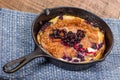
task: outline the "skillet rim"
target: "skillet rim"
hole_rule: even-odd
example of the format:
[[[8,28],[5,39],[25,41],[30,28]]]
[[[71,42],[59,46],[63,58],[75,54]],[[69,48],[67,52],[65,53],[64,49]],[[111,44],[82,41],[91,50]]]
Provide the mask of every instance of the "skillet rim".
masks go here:
[[[63,6],[63,7],[54,7],[54,8],[47,8],[43,10],[36,18],[36,19],[33,21],[32,28],[31,28],[32,36],[36,46],[36,44],[39,49],[42,49],[43,52],[48,55],[45,55],[45,57],[48,57],[66,63],[66,64],[85,65],[85,64],[91,64],[91,63],[101,62],[101,61],[104,61],[109,53],[109,54],[113,47],[113,44],[114,44],[114,38],[113,38],[113,34],[109,26],[107,24],[102,18],[99,17],[100,17],[86,10],[81,8],[78,8],[78,7],[67,7],[65,6],[65,7]],[[107,52],[105,53],[104,57],[101,58],[101,59],[98,60],[95,60],[96,61],[84,62],[82,63],[81,61],[80,63],[75,63],[75,62],[73,62],[71,63],[71,62],[63,61],[63,60],[58,59],[54,57],[52,55],[50,55],[50,53],[45,50],[44,48],[43,48],[38,43],[37,40],[35,39],[35,35],[34,35],[34,28],[37,20],[38,20],[41,15],[46,14],[46,10],[55,10],[55,9],[61,9],[61,8],[71,8],[71,9],[77,9],[83,11],[99,19],[100,21],[102,21],[103,24],[105,24],[109,30],[111,34],[112,44]],[[44,56],[44,55],[43,56]]]

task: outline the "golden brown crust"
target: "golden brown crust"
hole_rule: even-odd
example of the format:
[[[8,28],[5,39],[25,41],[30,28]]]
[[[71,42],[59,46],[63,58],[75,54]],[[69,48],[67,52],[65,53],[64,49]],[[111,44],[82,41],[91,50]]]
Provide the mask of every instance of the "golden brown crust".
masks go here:
[[[95,28],[89,24],[86,23],[83,19],[76,17],[75,17],[71,19],[65,19],[61,20],[59,19],[54,19],[58,21],[53,22],[55,23],[53,24],[48,27],[43,31],[39,33],[38,32],[37,39],[39,43],[40,44],[41,44],[43,48],[47,50],[48,52],[54,56],[54,57],[59,58],[64,57],[62,56],[66,55],[70,57],[75,57],[77,55],[77,51],[72,47],[64,46],[62,43],[61,45],[61,40],[59,39],[51,39],[49,36],[50,32],[51,34],[52,29],[66,29],[67,31],[68,33],[68,31],[77,32],[77,30],[81,30],[85,31],[85,37],[81,40],[80,44],[82,44],[84,48],[92,47],[91,46],[92,44],[90,43],[94,43],[98,44],[100,43],[98,33],[99,35],[99,31],[101,33],[99,29],[100,28]],[[93,58],[95,59],[96,60],[99,58],[100,58],[101,53],[103,53],[103,52],[105,48],[106,47],[102,47],[102,48],[97,51],[97,52],[99,55],[99,57],[98,56]],[[103,35],[102,40],[104,40],[104,36]],[[50,20],[53,21],[55,20]]]

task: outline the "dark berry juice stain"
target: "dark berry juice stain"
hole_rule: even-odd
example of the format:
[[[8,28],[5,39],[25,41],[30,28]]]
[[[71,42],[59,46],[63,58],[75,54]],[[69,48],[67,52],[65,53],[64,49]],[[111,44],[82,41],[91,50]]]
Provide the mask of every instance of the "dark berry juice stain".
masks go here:
[[[83,53],[82,54],[87,52],[87,50],[83,48],[79,48],[79,52]]]

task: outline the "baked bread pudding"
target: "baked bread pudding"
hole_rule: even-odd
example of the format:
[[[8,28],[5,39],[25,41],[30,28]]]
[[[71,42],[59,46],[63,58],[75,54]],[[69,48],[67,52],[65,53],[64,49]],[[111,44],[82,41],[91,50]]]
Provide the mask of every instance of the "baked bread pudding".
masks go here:
[[[97,27],[92,25],[92,23],[89,23],[85,20],[79,17],[77,17],[69,15],[61,15],[63,16],[58,16],[52,19],[41,27],[43,28],[38,32],[37,36],[37,40],[40,45],[54,57],[59,59],[62,60],[69,62],[73,62],[78,63],[83,62],[87,62],[100,59],[102,56],[105,49],[105,44],[104,33]]]

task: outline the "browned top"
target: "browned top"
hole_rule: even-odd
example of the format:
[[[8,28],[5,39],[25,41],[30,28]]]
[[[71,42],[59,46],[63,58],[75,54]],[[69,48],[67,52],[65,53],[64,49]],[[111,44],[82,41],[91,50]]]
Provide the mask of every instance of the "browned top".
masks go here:
[[[68,33],[68,31],[77,32],[77,30],[81,30],[85,31],[85,37],[81,40],[80,44],[82,44],[84,48],[92,47],[91,46],[91,44],[94,43],[98,43],[98,35],[97,35],[99,30],[98,28],[94,28],[94,27],[86,23],[84,20],[77,17],[74,19],[69,20],[65,19],[67,20],[61,20],[59,19],[55,24],[51,25],[44,30],[44,32],[40,32],[38,35],[39,38],[40,36],[40,39],[38,41],[42,46],[44,48],[54,56],[58,58],[60,58],[64,56],[62,55],[66,55],[70,57],[75,57],[77,53],[76,51],[73,47],[63,46],[65,45],[61,44],[61,40],[59,39],[51,39],[49,36],[50,32],[51,34],[52,29],[57,29],[55,28],[62,29],[66,29],[67,31]]]

